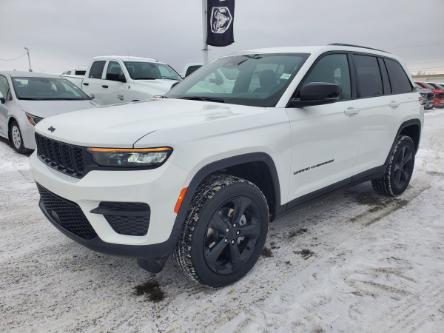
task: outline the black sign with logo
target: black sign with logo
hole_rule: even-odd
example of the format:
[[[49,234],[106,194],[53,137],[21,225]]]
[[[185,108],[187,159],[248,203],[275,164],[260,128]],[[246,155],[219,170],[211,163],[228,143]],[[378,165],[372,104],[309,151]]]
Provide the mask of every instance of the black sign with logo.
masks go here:
[[[235,0],[208,0],[207,13],[207,45],[222,47],[234,43],[234,39],[233,26],[234,22]]]

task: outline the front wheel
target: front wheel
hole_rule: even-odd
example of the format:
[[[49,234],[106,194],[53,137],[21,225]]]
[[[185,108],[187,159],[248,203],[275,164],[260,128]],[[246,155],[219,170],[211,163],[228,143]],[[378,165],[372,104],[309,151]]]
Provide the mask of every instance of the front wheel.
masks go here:
[[[386,167],[384,176],[380,178],[372,180],[372,185],[375,191],[379,194],[395,197],[403,193],[409,185],[413,172],[414,168],[416,148],[412,139],[408,136],[400,136],[398,139],[390,154]]]
[[[11,123],[9,131],[9,137],[11,146],[19,153],[24,154],[26,154],[29,150],[24,147],[24,143],[21,131],[19,126],[17,122],[15,120]]]
[[[263,249],[268,229],[269,217],[268,205],[265,197],[258,187],[249,181],[229,175],[210,176],[198,189],[192,201],[192,207],[186,219],[183,234],[177,245],[175,253],[176,262],[183,272],[193,280],[211,287],[222,287],[237,281],[247,274],[257,261]]]

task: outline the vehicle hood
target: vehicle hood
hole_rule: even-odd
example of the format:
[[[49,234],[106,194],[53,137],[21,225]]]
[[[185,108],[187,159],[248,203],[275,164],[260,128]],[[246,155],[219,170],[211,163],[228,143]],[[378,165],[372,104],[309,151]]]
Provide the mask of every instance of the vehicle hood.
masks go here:
[[[173,84],[174,84],[179,81],[174,80],[158,79],[154,80],[137,80],[133,82],[133,86],[134,85],[142,87],[148,87],[152,89],[156,90],[163,94],[164,93],[168,92],[171,88]]]
[[[206,125],[220,120],[248,115],[255,117],[260,112],[261,108],[257,108],[245,106],[175,99],[153,99],[149,101],[120,105],[99,107],[93,110],[85,110],[74,113],[63,114],[43,120],[36,127],[37,132],[60,141],[83,146],[112,147],[131,147],[141,138],[148,134],[164,129],[191,128],[195,125]],[[52,133],[48,128],[55,129]]]
[[[92,108],[95,104],[89,100],[67,101],[68,100],[58,101],[49,101],[27,100],[19,100],[18,103],[22,110],[33,115],[43,118],[54,116],[60,114],[79,110]]]

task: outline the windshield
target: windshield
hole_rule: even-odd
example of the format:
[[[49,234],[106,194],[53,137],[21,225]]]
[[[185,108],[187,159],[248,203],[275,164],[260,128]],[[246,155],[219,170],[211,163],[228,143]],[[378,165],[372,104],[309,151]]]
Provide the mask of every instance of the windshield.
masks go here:
[[[307,58],[309,54],[258,54],[256,55],[248,55],[234,56],[221,58],[205,66],[188,78],[176,86],[166,95],[170,98],[175,98],[203,100],[244,105],[270,107],[275,106],[298,71]]]
[[[162,79],[175,80],[179,81],[181,79],[178,73],[168,65],[156,63],[144,62],[132,62],[126,61],[124,63],[127,70],[130,76],[134,80],[149,80]]]
[[[12,80],[16,96],[21,100],[88,100],[90,99],[83,91],[66,79],[61,78],[39,77],[14,77]]]

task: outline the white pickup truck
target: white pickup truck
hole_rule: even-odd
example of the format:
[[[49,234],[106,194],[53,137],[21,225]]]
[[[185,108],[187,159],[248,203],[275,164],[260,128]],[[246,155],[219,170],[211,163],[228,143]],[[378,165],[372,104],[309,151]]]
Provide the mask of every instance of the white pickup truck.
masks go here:
[[[153,59],[145,58],[121,56],[100,56],[94,58],[88,68],[84,78],[72,78],[69,76],[65,77],[78,86],[98,103],[102,105],[128,103],[127,102],[147,100],[156,95],[163,95],[168,92],[174,83],[182,80],[180,76],[171,66]]]

